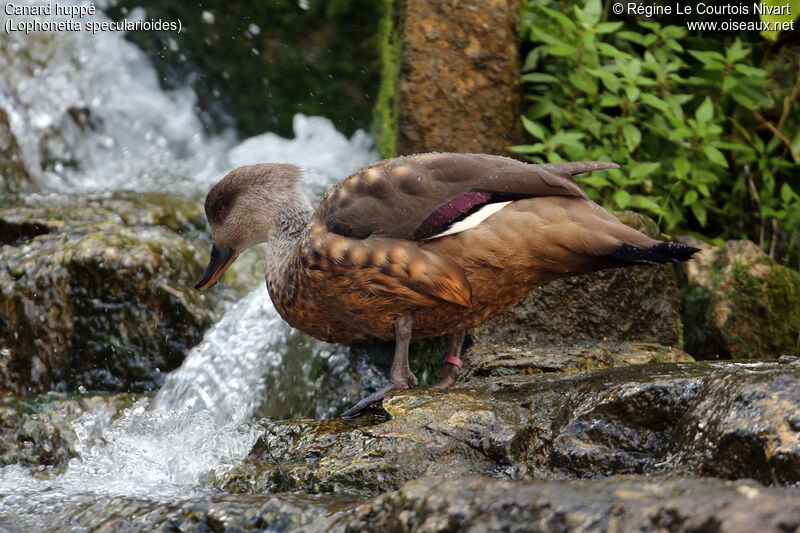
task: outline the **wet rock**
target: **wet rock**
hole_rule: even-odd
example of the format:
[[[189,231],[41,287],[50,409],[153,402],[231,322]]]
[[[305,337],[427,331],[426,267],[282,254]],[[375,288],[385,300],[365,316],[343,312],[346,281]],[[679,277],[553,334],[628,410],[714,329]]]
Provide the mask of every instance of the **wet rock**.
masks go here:
[[[800,488],[766,488],[747,481],[733,483],[712,479],[630,477],[591,481],[511,482],[482,478],[458,479],[424,478],[408,484],[398,491],[383,496],[359,508],[344,530],[351,532],[372,531],[419,532],[475,531],[741,531],[779,532],[796,530],[800,525]]]
[[[402,73],[396,87],[383,87],[382,91],[392,91],[394,98],[378,98],[383,106],[397,106],[396,153],[403,154],[438,151],[478,152],[504,154],[520,133],[519,112],[520,103],[519,94],[520,62],[517,47],[519,15],[519,2],[515,0],[496,0],[490,3],[468,1],[447,5],[421,0],[402,1],[402,54],[384,56],[384,62],[399,61],[400,65],[384,65],[384,70]],[[382,147],[383,152],[395,151]]]
[[[133,403],[134,397],[129,394],[120,394],[113,396],[94,396],[72,397],[52,394],[44,396],[22,399],[8,398],[0,401],[0,466],[15,464],[26,466],[43,466],[54,467],[63,466],[69,459],[78,456],[78,437],[73,423],[87,413],[93,413],[95,424],[88,420],[83,430],[88,433],[95,425],[106,423],[121,410]]]
[[[199,229],[200,211],[194,204],[177,209],[173,197],[123,195],[83,199],[53,196],[15,202],[6,201],[0,223],[0,393],[16,395],[58,390],[76,390],[80,385],[90,390],[147,390],[161,383],[163,372],[178,367],[187,349],[197,342],[213,316],[205,297],[190,288],[207,261],[207,250]]]
[[[687,351],[698,358],[776,358],[782,355],[797,355],[800,349],[800,273],[777,264],[751,241],[730,241],[720,248],[707,247],[697,254],[694,260],[684,265],[686,285],[682,290],[686,345]]]
[[[328,420],[263,421],[265,433],[244,465],[214,482],[223,490],[251,492],[293,491],[354,493],[372,495],[396,489],[411,480],[427,475],[462,476],[477,475],[508,479],[600,478],[617,474],[697,473],[731,479],[752,478],[768,483],[795,483],[800,481],[800,368],[794,365],[760,363],[752,365],[714,363],[646,365],[570,374],[523,374],[488,377],[466,381],[453,391],[416,390],[393,393],[382,403],[389,417],[377,415],[354,421]]]
[[[554,345],[550,344],[513,347],[486,342],[481,342],[470,348],[464,357],[466,361],[461,379],[466,379],[482,376],[499,376],[521,374],[535,374],[545,372],[579,372],[587,370],[656,363],[681,362],[694,362],[693,358],[679,349],[651,343],[619,342],[586,343],[569,346]]]
[[[458,391],[398,394],[386,400],[384,406],[393,418],[387,420],[375,415],[354,421],[312,420],[265,422],[265,435],[259,440],[246,464],[217,482],[217,486],[229,491],[262,492],[280,492],[289,491],[357,493],[373,495],[396,489],[404,483],[424,475],[476,475],[509,470],[503,477],[510,477],[513,439],[522,428],[525,411],[509,402],[497,401],[489,396]]]
[[[104,532],[178,531],[182,532],[257,531],[271,532],[302,531],[326,532],[342,530],[344,520],[355,505],[362,502],[340,497],[335,498],[302,494],[234,495],[199,496],[183,501],[155,501],[141,498],[102,496],[92,492],[51,497],[35,495],[33,499],[11,495],[0,496],[0,520],[5,524],[12,524],[19,529],[13,530],[61,533],[66,522],[78,530]],[[32,502],[37,511],[30,512]]]

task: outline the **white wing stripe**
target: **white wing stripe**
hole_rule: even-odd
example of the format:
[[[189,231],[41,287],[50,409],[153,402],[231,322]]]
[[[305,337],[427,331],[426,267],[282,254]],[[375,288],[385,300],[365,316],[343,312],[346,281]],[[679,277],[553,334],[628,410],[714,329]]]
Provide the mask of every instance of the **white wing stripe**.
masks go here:
[[[511,203],[511,201],[501,202],[487,204],[467,217],[457,222],[441,233],[428,237],[422,240],[428,240],[465,231],[477,226],[490,216],[501,210],[504,207]]]

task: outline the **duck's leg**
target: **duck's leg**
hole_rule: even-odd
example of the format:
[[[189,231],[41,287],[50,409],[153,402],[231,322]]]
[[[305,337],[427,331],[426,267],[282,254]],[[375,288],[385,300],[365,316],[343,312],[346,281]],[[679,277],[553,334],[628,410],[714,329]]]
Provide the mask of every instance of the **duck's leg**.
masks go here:
[[[351,418],[357,415],[366,407],[371,404],[382,400],[389,391],[395,389],[405,389],[417,385],[418,381],[410,369],[408,357],[409,344],[412,336],[413,316],[399,316],[395,321],[396,340],[395,353],[390,373],[390,382],[385,386],[364,398],[352,407],[340,415],[341,418]]]
[[[458,332],[451,334],[448,351],[444,359],[440,382],[431,388],[448,388],[455,384],[456,379],[460,372],[462,366],[462,362],[460,356],[466,335],[466,330],[462,330]]]

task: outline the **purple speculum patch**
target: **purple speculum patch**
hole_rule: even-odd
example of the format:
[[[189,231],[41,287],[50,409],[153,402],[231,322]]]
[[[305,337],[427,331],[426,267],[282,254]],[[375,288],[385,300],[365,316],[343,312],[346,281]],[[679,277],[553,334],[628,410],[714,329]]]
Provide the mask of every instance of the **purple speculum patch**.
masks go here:
[[[444,231],[455,223],[465,218],[492,200],[492,194],[485,192],[477,192],[473,191],[461,195],[454,198],[440,206],[429,215],[426,219],[415,231],[412,238],[416,240],[421,240]]]

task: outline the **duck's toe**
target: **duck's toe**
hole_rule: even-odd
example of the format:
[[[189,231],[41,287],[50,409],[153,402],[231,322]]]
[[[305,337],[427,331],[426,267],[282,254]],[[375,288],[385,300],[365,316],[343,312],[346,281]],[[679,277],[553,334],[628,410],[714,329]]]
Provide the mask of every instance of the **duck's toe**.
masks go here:
[[[401,390],[410,388],[418,383],[417,379],[410,371],[408,376],[404,378],[389,382],[385,386],[362,399],[352,407],[341,414],[340,418],[348,419],[357,417],[368,405],[383,400],[388,392],[395,389]]]

